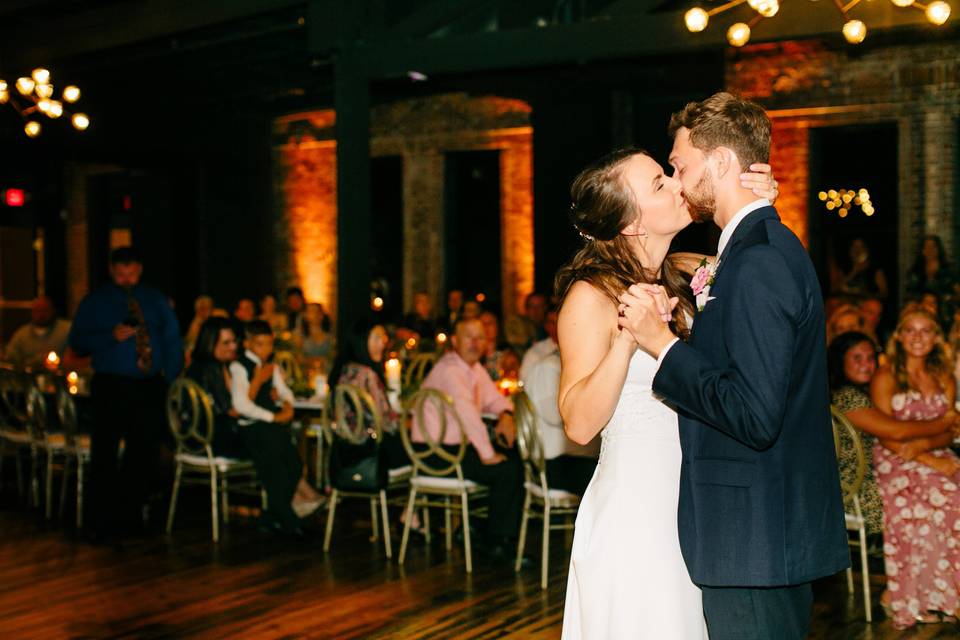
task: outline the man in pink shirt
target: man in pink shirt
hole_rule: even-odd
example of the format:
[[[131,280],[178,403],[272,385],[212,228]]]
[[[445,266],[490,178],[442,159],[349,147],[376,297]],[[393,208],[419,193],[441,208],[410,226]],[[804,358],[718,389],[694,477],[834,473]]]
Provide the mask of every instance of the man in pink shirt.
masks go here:
[[[522,467],[514,446],[515,434],[512,402],[500,394],[495,384],[479,361],[485,350],[485,331],[479,319],[458,320],[452,340],[453,350],[440,358],[421,386],[442,391],[451,397],[470,443],[461,465],[465,478],[490,487],[488,520],[485,541],[492,554],[509,557],[513,539],[517,536],[522,503]],[[422,424],[414,424],[411,440],[415,443],[424,443],[422,428],[435,440],[440,434],[440,421],[437,413],[426,410]],[[460,442],[460,434],[454,421],[448,420],[443,440],[444,447],[455,453]],[[495,449],[482,417],[483,413],[498,415],[498,422],[493,435],[500,450]]]

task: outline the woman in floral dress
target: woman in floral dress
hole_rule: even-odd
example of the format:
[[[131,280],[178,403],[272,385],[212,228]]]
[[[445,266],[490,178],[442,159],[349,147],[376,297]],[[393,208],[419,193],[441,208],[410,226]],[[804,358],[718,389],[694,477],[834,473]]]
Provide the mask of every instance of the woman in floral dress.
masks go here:
[[[906,628],[918,622],[937,622],[954,616],[960,608],[960,461],[947,447],[923,453],[912,460],[905,460],[878,443],[874,454],[876,478],[884,506],[884,547],[887,587],[881,601],[897,628]],[[955,401],[955,385],[952,375],[952,356],[935,317],[922,308],[911,306],[904,311],[887,348],[888,364],[878,371],[871,384],[871,396],[877,408],[899,420],[931,420],[943,417],[951,411]]]

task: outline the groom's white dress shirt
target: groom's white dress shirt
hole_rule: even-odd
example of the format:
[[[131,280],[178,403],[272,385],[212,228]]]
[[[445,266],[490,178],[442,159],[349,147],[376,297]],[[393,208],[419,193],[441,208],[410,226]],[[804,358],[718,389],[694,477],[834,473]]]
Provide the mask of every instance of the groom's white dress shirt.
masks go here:
[[[722,229],[718,244],[717,254],[715,259],[719,260],[736,229],[749,214],[763,207],[772,206],[772,203],[766,199],[762,198],[754,201],[743,207],[737,212],[726,226]],[[661,352],[658,358],[657,365],[658,370],[668,352],[680,338],[674,338]]]

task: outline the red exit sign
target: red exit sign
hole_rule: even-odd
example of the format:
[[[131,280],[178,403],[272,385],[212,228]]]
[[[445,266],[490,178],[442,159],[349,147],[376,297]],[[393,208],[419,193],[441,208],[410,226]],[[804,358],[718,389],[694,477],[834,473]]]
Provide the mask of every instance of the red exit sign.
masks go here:
[[[4,191],[4,201],[7,207],[20,207],[24,206],[26,197],[25,192],[21,189],[10,188]]]

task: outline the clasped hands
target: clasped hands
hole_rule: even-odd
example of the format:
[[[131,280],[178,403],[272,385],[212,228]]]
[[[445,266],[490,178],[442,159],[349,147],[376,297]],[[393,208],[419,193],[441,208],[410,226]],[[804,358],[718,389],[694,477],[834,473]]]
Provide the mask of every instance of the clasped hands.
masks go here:
[[[619,325],[621,329],[621,337],[632,339],[638,346],[656,358],[676,338],[669,326],[673,311],[679,301],[677,297],[669,298],[663,286],[646,284],[635,284],[619,296]]]

